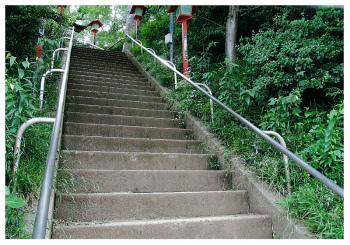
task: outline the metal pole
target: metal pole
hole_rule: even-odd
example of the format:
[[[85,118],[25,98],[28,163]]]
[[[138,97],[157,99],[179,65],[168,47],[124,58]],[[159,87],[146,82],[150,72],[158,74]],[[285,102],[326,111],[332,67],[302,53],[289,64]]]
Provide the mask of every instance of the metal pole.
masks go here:
[[[187,77],[189,76],[188,71],[188,54],[187,37],[187,21],[186,19],[182,21],[182,40],[183,58],[183,74]]]
[[[19,129],[17,131],[17,136],[15,144],[14,153],[17,157],[16,161],[13,168],[13,172],[16,173],[19,165],[20,155],[20,147],[23,134],[26,129],[33,124],[38,123],[53,123],[55,122],[55,118],[42,118],[38,117],[40,118],[34,118],[30,119],[21,125]]]
[[[45,79],[47,75],[53,72],[64,72],[64,69],[52,69],[48,71],[42,76],[41,81],[40,89],[39,100],[40,101],[39,106],[39,110],[42,110],[43,105],[44,91]]]
[[[42,184],[40,196],[38,204],[36,217],[34,226],[33,235],[33,239],[43,239],[45,238],[50,200],[51,191],[53,182],[54,171],[60,133],[63,116],[64,108],[64,102],[66,94],[66,90],[68,77],[73,40],[74,26],[71,36],[68,53],[67,54],[67,60],[65,70],[63,74],[61,90],[60,91],[57,109],[55,122],[53,128],[48,156],[47,158],[45,172]]]
[[[285,175],[287,182],[287,189],[289,196],[291,193],[291,183],[289,167],[288,158],[285,154],[283,154],[283,158],[285,163]],[[273,135],[277,137],[280,143],[283,147],[287,148],[286,144],[282,136],[279,134],[273,131],[263,131],[264,133],[269,135]]]
[[[171,37],[170,52],[170,62],[174,63],[173,62],[173,48],[174,44],[173,46],[174,41],[173,34],[173,13],[170,13],[170,33]]]

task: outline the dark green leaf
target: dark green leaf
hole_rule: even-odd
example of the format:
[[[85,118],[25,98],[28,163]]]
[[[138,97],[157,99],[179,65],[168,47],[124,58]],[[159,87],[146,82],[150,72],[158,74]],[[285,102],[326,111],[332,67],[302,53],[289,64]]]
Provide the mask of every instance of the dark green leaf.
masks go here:
[[[11,67],[14,63],[16,59],[16,57],[12,56],[10,58],[10,65]]]
[[[5,199],[5,204],[10,207],[13,208],[20,208],[26,205],[26,202],[21,198],[14,196],[10,196]]]

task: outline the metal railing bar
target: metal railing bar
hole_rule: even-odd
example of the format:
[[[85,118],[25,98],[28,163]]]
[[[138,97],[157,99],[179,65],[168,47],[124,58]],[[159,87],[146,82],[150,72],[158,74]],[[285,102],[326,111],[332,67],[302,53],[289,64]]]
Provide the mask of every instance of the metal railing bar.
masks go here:
[[[211,95],[184,75],[175,69],[170,66],[166,61],[154,54],[153,54],[134,39],[130,35],[126,34],[124,34],[132,40],[138,44],[142,48],[155,57],[163,64],[170,69],[175,72],[193,86],[215,102],[222,108],[228,112],[235,117],[238,121],[242,123],[257,134],[282,153],[286,155],[292,160],[309,173],[331,189],[340,196],[344,198],[344,190],[332,181],[301,159],[293,153],[284,147],[261,130],[246,119],[237,113],[227,106],[222,102],[215,97]]]
[[[127,38],[122,38],[120,39],[114,43],[109,47],[105,50],[108,50],[113,47],[120,42],[126,39]]]
[[[290,173],[289,169],[288,156],[284,154],[283,153],[283,157],[285,164],[285,172],[287,183],[287,189],[289,196],[291,193],[291,184]],[[282,136],[276,132],[272,131],[263,131],[265,134],[272,135],[278,138],[278,139],[280,143],[283,147],[287,148],[286,144]]]
[[[51,69],[53,69],[55,56],[56,52],[61,51],[68,51],[68,49],[66,48],[59,48],[57,49],[53,52],[51,65]]]
[[[14,153],[17,157],[13,168],[13,173],[16,173],[19,165],[20,157],[20,149],[22,137],[26,129],[30,126],[37,123],[53,123],[55,122],[55,118],[45,118],[40,117],[36,118],[33,118],[28,120],[20,126],[18,130],[17,131],[17,135],[15,144]]]
[[[93,47],[95,47],[101,50],[105,50],[104,49],[89,42],[87,42],[87,44]]]
[[[56,119],[53,128],[49,150],[47,158],[44,176],[41,189],[40,196],[38,204],[36,217],[34,225],[33,236],[31,236],[35,239],[44,239],[45,237],[47,224],[48,214],[50,202],[51,189],[52,189],[55,164],[60,136],[61,127],[63,118],[64,106],[64,101],[65,101],[70,61],[71,54],[73,41],[74,28],[73,26],[69,45],[65,69],[63,75],[61,89],[59,95],[57,108],[56,113]]]
[[[45,83],[45,79],[47,75],[52,73],[53,72],[62,72],[63,74],[64,70],[65,69],[52,69],[44,73],[41,79],[40,92],[39,99],[40,103],[39,106],[39,110],[42,110],[43,105],[44,89]]]

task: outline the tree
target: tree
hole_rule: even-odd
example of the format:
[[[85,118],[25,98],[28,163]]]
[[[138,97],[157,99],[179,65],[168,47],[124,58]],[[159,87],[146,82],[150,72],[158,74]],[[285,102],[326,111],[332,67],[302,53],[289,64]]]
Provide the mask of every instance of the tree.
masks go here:
[[[126,32],[129,33],[135,30],[136,25],[136,21],[134,20],[134,16],[133,14],[129,14],[132,7],[132,5],[128,5],[127,9],[126,26]]]
[[[229,8],[229,12],[226,24],[226,28],[225,49],[225,55],[229,60],[228,66],[229,64],[235,63],[236,57],[236,47],[235,49],[236,43],[237,30],[238,16],[238,12],[239,6],[230,5]]]
[[[39,35],[39,28],[43,28],[43,19],[48,19],[50,18],[56,21],[59,17],[58,13],[54,11],[56,10],[51,6],[22,5],[18,6],[6,6],[6,30],[6,41],[5,43],[6,47],[6,51],[9,51],[14,56],[21,58],[31,57],[35,55],[35,50]]]

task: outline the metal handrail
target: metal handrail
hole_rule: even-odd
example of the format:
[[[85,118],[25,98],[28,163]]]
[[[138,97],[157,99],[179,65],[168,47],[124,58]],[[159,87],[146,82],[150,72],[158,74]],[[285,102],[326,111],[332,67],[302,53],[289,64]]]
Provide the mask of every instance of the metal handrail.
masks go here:
[[[126,39],[127,38],[122,38],[120,39],[114,43],[109,47],[105,50],[107,50],[111,49],[113,47],[118,43]]]
[[[288,194],[291,194],[291,184],[290,173],[289,169],[288,156],[284,154],[283,153],[283,157],[285,164],[285,172],[287,183],[287,188]],[[265,134],[272,135],[278,138],[278,139],[280,143],[283,147],[287,148],[286,144],[282,136],[279,134],[273,131],[263,131]]]
[[[53,69],[55,56],[56,52],[61,51],[68,51],[68,49],[66,48],[59,48],[57,49],[53,52],[51,65],[51,69]]]
[[[216,103],[222,108],[228,112],[233,116],[239,121],[245,125],[254,132],[273,146],[282,153],[289,157],[292,160],[309,173],[327,186],[336,193],[343,198],[344,196],[344,190],[332,181],[301,159],[293,153],[284,147],[265,133],[246,119],[237,113],[227,106],[222,102],[215,97],[206,92],[205,90],[192,81],[187,77],[175,69],[170,66],[167,61],[166,61],[154,54],[150,52],[138,42],[129,35],[124,34],[139,45],[149,53],[159,60],[163,64],[171,70],[175,72],[198,90],[211,99]]]
[[[55,72],[60,72],[62,73],[66,70],[62,69],[52,69],[44,73],[41,79],[40,91],[39,100],[40,101],[39,106],[39,110],[42,110],[43,105],[44,89],[45,83],[45,79],[47,75],[52,73]]]
[[[101,50],[105,50],[104,49],[100,47],[89,42],[87,42],[87,44],[93,47],[95,47]]]
[[[19,165],[20,157],[20,149],[22,137],[26,129],[30,126],[36,123],[53,123],[55,122],[55,118],[43,118],[39,117],[37,118],[33,118],[28,120],[20,126],[18,130],[17,129],[17,134],[14,151],[14,154],[17,156],[16,161],[13,168],[13,172],[16,173]]]
[[[49,150],[46,163],[45,171],[40,194],[34,226],[33,235],[32,237],[35,239],[41,239],[45,238],[48,216],[50,201],[51,189],[52,189],[56,158],[58,149],[63,118],[64,108],[64,104],[66,95],[68,76],[70,64],[70,59],[73,42],[74,26],[72,29],[67,55],[66,63],[63,75],[61,89],[59,95],[57,108],[56,113],[55,122],[53,126]]]

